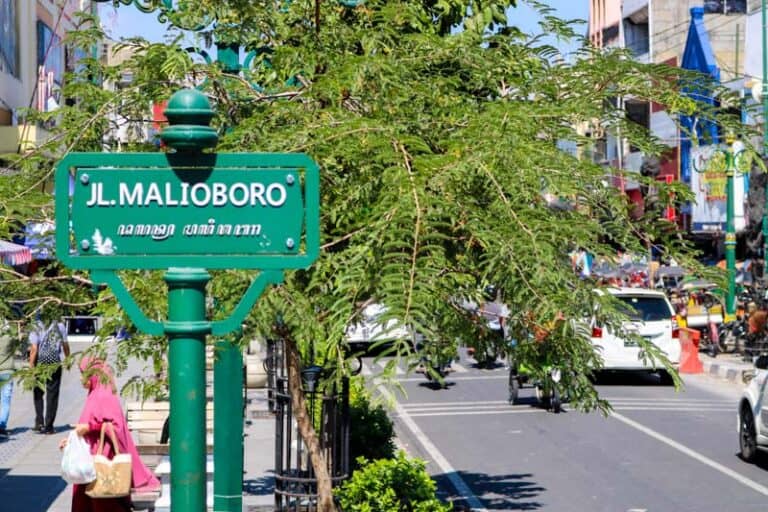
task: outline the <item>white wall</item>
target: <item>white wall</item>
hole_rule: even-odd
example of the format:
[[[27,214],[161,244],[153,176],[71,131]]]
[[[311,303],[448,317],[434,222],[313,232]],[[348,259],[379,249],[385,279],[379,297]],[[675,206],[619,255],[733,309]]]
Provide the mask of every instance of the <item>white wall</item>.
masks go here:
[[[0,72],[0,98],[12,108],[28,107],[35,87],[37,70],[36,69],[36,32],[35,25],[37,16],[35,2],[28,0],[17,0],[18,31],[19,37],[19,76],[15,77],[7,73]],[[8,108],[1,104],[0,108]]]

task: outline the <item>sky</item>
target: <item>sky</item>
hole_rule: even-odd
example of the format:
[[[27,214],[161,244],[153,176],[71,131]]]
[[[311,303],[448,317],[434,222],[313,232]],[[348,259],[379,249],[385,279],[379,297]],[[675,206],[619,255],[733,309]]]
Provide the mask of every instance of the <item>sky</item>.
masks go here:
[[[116,39],[140,36],[152,42],[162,42],[165,34],[165,27],[157,21],[157,15],[142,13],[132,5],[115,8],[110,4],[101,4],[99,8],[103,24],[108,34]],[[556,10],[556,15],[563,19],[578,19],[587,20],[589,0],[549,0],[548,4]],[[538,26],[538,17],[536,12],[521,1],[518,7],[510,10],[509,20],[525,32],[537,34],[541,32]],[[583,34],[586,30],[586,24],[577,28],[579,33]],[[547,41],[560,47],[554,40]],[[564,45],[561,49],[567,51],[568,47]]]

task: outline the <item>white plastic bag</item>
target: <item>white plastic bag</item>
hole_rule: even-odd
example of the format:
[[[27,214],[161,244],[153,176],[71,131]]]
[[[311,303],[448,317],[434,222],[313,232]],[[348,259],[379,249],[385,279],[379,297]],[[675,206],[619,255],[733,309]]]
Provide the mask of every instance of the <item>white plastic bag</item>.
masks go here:
[[[93,457],[90,451],[90,448],[86,441],[73,430],[69,434],[67,444],[64,450],[61,465],[62,478],[69,483],[76,484],[86,484],[96,480],[96,474]]]

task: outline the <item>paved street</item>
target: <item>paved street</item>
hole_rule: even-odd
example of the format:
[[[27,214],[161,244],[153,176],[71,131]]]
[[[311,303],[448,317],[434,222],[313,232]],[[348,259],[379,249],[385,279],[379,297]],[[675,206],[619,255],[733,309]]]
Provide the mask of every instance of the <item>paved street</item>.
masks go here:
[[[703,375],[686,376],[684,391],[661,385],[655,377],[610,376],[599,380],[598,391],[614,405],[614,412],[607,418],[598,413],[585,414],[568,410],[558,415],[537,408],[532,388],[521,391],[522,403],[513,407],[506,402],[507,371],[501,366],[494,370],[475,369],[471,359],[463,358],[448,379],[448,389],[435,391],[421,374],[400,377],[408,398],[399,396],[397,411],[399,437],[410,453],[429,461],[428,469],[437,478],[445,494],[476,510],[661,511],[763,511],[768,504],[768,464],[762,467],[746,464],[737,457],[736,404],[742,385]],[[366,359],[366,373],[376,374],[386,362]]]
[[[735,408],[742,385],[703,375],[687,376],[685,391],[677,393],[654,378],[615,377],[600,379],[599,391],[614,404],[614,413],[607,418],[597,413],[583,414],[568,409],[557,416],[536,406],[532,388],[521,391],[522,404],[511,406],[506,402],[507,371],[501,364],[494,370],[478,370],[471,359],[462,358],[448,378],[448,389],[438,391],[429,386],[424,375],[395,372],[406,392],[392,413],[397,419],[399,442],[412,454],[428,461],[428,468],[440,484],[442,497],[477,511],[512,510],[581,511],[697,511],[763,511],[768,503],[768,464],[756,466],[743,463],[737,456]],[[27,430],[33,418],[30,393],[19,391],[14,394],[11,440],[0,444],[0,491],[9,510],[40,511],[68,511],[71,491],[59,476],[60,455],[55,445],[60,436],[39,436]],[[272,480],[274,421],[266,418],[253,420],[246,428],[245,509],[256,510],[272,502]],[[74,371],[65,374],[58,427],[63,433],[67,423],[75,422],[85,396]],[[387,362],[366,358],[363,372],[371,376],[381,371]],[[250,409],[265,407],[263,390],[249,392]]]

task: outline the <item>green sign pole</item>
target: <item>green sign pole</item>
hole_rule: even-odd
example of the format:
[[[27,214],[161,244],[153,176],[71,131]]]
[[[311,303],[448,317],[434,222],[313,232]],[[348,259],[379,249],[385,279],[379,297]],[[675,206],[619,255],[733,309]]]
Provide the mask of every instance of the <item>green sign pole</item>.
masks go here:
[[[214,495],[213,508],[214,512],[242,512],[243,448],[243,356],[234,336],[217,341],[215,347],[214,374]]]
[[[186,268],[170,268],[164,276],[168,287],[168,321],[164,326],[169,339],[170,441],[171,473],[171,510],[175,512],[204,512],[206,508],[206,429],[205,338],[211,329],[210,323],[206,322],[206,285],[210,278],[209,273],[202,269]]]
[[[211,277],[204,268],[169,268],[164,277],[168,287],[168,320],[165,325],[165,331],[169,339],[170,445],[171,469],[171,512],[204,512],[206,508],[206,404],[205,361],[205,336],[211,333],[211,325],[206,318],[206,286]],[[165,113],[172,125],[161,133],[162,140],[179,151],[199,155],[203,148],[216,145],[218,135],[208,124],[213,115],[209,102],[203,94],[190,91],[179,91],[170,99]]]
[[[319,255],[319,171],[315,162],[303,154],[236,153],[222,154],[201,152],[217,143],[217,132],[208,126],[213,114],[208,99],[198,90],[182,90],[171,96],[165,113],[170,125],[160,136],[173,151],[166,153],[69,153],[56,167],[56,256],[69,268],[90,270],[93,282],[108,285],[131,320],[144,334],[169,337],[171,512],[203,512],[206,508],[206,432],[205,341],[207,334],[219,337],[238,331],[257,299],[268,285],[281,283],[285,268],[307,268]],[[242,505],[243,438],[242,357],[238,345],[228,340],[219,342],[215,367],[214,459],[215,469],[214,501],[217,512],[240,512]],[[206,319],[206,286],[210,278],[206,269],[256,269],[260,271],[228,317],[213,322]],[[167,322],[147,318],[117,272],[125,269],[166,270],[164,278],[169,290]]]

